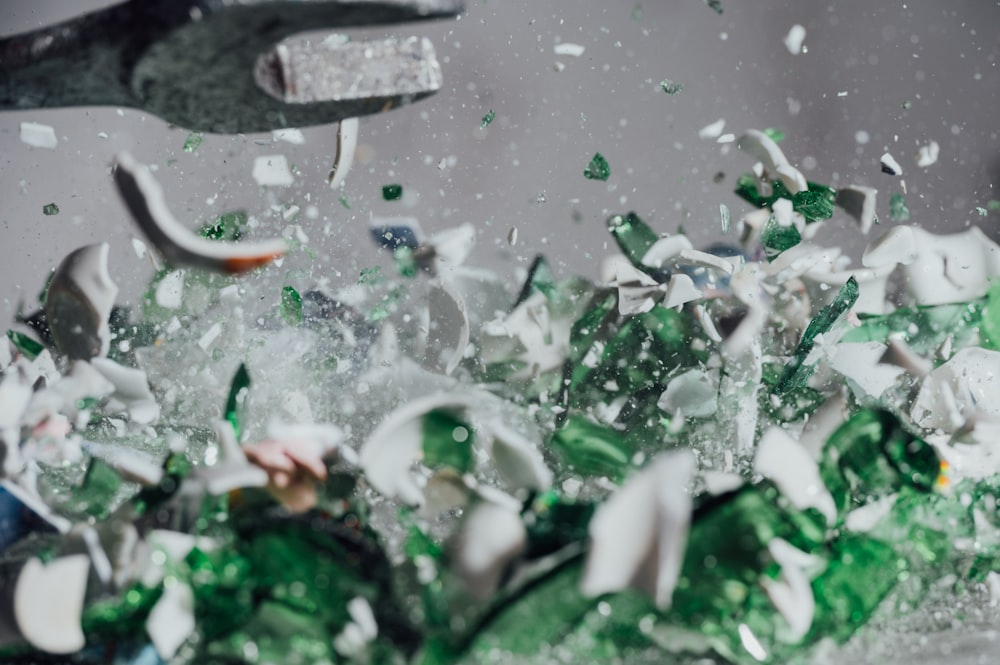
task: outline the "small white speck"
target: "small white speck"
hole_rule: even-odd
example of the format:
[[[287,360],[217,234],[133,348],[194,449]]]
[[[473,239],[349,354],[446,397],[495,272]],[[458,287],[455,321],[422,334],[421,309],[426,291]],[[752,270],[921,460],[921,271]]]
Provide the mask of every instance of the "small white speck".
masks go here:
[[[784,38],[784,43],[789,52],[793,55],[798,55],[802,50],[802,45],[807,33],[803,26],[797,24],[792,26],[788,33]]]

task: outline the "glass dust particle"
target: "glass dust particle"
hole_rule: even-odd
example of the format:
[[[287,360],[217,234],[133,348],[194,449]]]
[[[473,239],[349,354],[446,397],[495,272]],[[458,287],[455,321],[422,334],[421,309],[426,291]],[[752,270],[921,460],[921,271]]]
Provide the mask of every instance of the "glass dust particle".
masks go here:
[[[292,326],[297,326],[301,324],[303,319],[303,313],[301,296],[292,286],[286,286],[282,288],[280,304],[280,313],[283,320],[288,324]]]
[[[643,21],[644,15],[644,9],[641,3],[637,3],[632,10],[631,15],[632,20],[639,22]]]
[[[908,100],[906,101],[905,101],[901,104],[901,108],[904,110],[908,110],[912,107],[912,102]]]
[[[351,207],[349,201],[346,196],[346,195],[341,194],[338,199],[339,203],[346,209],[350,209]]]
[[[362,269],[359,275],[358,285],[375,284],[381,281],[381,266],[374,266],[374,267]]]
[[[389,201],[394,201],[398,200],[402,197],[403,189],[402,185],[398,184],[391,184],[382,186],[382,195],[384,200]]]
[[[988,215],[988,211],[985,207],[977,206],[975,209],[978,214],[983,217],[987,216]]]
[[[201,132],[191,131],[187,137],[183,146],[183,151],[186,153],[192,153],[196,151],[201,144],[203,139],[203,136]]]
[[[495,111],[491,108],[483,117],[481,121],[481,128],[485,129],[487,127],[491,124],[495,117]]]
[[[761,131],[776,143],[780,143],[785,137],[785,133],[780,130],[773,128],[767,128]]]
[[[903,194],[897,192],[892,195],[889,202],[890,216],[893,221],[900,222],[904,222],[910,220],[910,212],[905,202],[905,198]]]
[[[684,90],[684,85],[669,79],[663,79],[660,83],[660,87],[663,92],[670,96],[676,95]]]
[[[50,203],[43,206],[42,210],[43,214],[47,216],[51,216],[59,214],[60,210],[57,204],[53,203]]]
[[[610,172],[610,167],[604,156],[599,153],[596,153],[582,174],[588,179],[603,181],[609,180]]]
[[[718,0],[705,0],[706,5],[718,14],[722,16],[724,9],[722,3]]]
[[[722,232],[724,233],[728,233],[730,229],[730,222],[731,218],[729,208],[724,204],[720,204],[720,216]]]
[[[990,211],[996,212],[1000,211],[1000,200],[993,199],[986,203],[986,208]]]

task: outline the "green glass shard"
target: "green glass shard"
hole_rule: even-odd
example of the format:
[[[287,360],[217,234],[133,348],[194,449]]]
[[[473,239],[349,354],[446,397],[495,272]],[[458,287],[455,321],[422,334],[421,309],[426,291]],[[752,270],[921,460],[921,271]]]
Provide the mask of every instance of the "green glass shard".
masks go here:
[[[765,225],[761,234],[761,242],[768,262],[772,261],[785,251],[801,243],[801,235],[795,225],[781,226],[772,216]]]
[[[81,513],[97,519],[106,519],[111,511],[113,502],[123,483],[121,476],[111,467],[100,459],[94,458],[90,463],[80,485],[72,492],[72,503],[71,510],[75,513]]]
[[[988,318],[985,307],[989,301],[985,299],[978,299],[973,302],[934,306],[922,306],[899,308],[886,315],[860,315],[861,326],[848,329],[840,341],[847,342],[864,342],[873,341],[884,342],[891,336],[899,338],[919,354],[927,356],[931,355],[950,337],[954,346],[959,349],[973,342],[983,332],[981,344],[990,348],[995,343],[993,313]],[[994,311],[1000,311],[999,304]],[[995,297],[1000,298],[1000,292]]]
[[[836,190],[830,187],[813,183],[808,183],[809,188],[792,196],[793,210],[803,215],[808,223],[832,218],[836,196]]]
[[[493,109],[490,109],[483,117],[481,121],[481,128],[485,129],[487,127],[491,124],[495,117],[495,113]]]
[[[351,207],[347,198],[346,194],[341,194],[338,198],[339,203],[346,209],[350,209]]]
[[[362,269],[359,274],[358,285],[374,285],[380,283],[383,279],[381,273],[381,266],[374,266],[374,267]]]
[[[471,470],[473,463],[473,447],[475,433],[471,426],[452,411],[445,409],[436,409],[425,414],[422,420],[423,447],[423,463],[431,468],[450,467],[461,474]]]
[[[720,217],[722,233],[728,233],[730,229],[730,223],[731,219],[730,212],[728,208],[725,204],[720,204]]]
[[[912,102],[908,100],[907,100],[903,102],[902,101],[901,107],[905,110],[907,110],[911,108],[912,104]]]
[[[985,303],[982,309],[979,329],[982,339],[982,347],[1000,351],[1000,281],[995,281],[990,287],[986,295]]]
[[[792,389],[803,386],[812,372],[812,367],[805,365],[805,360],[814,347],[816,337],[831,330],[835,322],[855,304],[859,295],[859,287],[857,281],[852,275],[840,289],[832,302],[821,309],[819,313],[812,319],[804,332],[773,393],[780,395]]]
[[[821,477],[832,495],[842,518],[847,511],[898,491],[904,486],[927,492],[933,489],[940,474],[941,462],[933,448],[921,439],[907,432],[897,418],[885,410],[863,410],[851,417],[832,434],[824,448],[820,462]]]
[[[573,384],[577,382],[580,376],[586,374],[590,369],[583,364],[584,359],[594,346],[595,340],[608,331],[617,308],[617,295],[613,293],[605,293],[595,298],[591,308],[573,324],[570,334],[570,360],[572,367]]]
[[[377,303],[372,306],[367,315],[369,321],[376,322],[387,318],[396,306],[406,295],[405,287],[399,286],[390,291]]]
[[[906,204],[904,195],[898,192],[891,195],[889,203],[890,213],[890,218],[897,222],[903,222],[908,221],[910,217],[910,213]]]
[[[549,491],[538,496],[529,504],[523,515],[527,533],[527,544],[524,556],[529,559],[544,556],[555,552],[570,544],[586,542],[588,536],[589,523],[596,509],[596,504],[588,502],[566,500],[553,491]]]
[[[286,286],[282,288],[280,302],[280,313],[283,320],[290,326],[298,326],[302,324],[303,319],[302,300],[297,290],[290,286]]]
[[[412,278],[416,276],[419,267],[416,258],[412,249],[402,244],[393,251],[394,264],[399,275],[406,278]]]
[[[555,278],[550,266],[544,255],[538,254],[529,269],[527,277],[515,302],[520,304],[536,293],[541,293],[550,301],[557,300],[560,296]]]
[[[244,413],[247,403],[251,381],[246,365],[242,362],[233,377],[225,406],[225,420],[232,425],[238,441],[242,438],[244,419]]]
[[[980,216],[984,217],[988,215],[988,210],[985,208],[980,206],[976,206],[975,210]]]
[[[608,426],[596,423],[581,415],[575,414],[569,417],[560,429],[555,432],[550,441],[550,445],[558,452],[566,468],[577,474],[595,476],[622,477],[628,464],[631,453],[626,444],[623,434]]]
[[[25,334],[12,330],[7,330],[7,337],[13,344],[18,351],[30,360],[34,360],[44,349],[43,345]]]
[[[606,159],[598,152],[593,157],[582,174],[588,179],[603,181],[609,180],[610,172],[610,167]]]
[[[164,474],[157,486],[145,487],[137,494],[132,504],[138,515],[143,515],[160,506],[177,492],[180,488],[184,478],[189,474],[194,467],[191,462],[183,452],[169,454],[163,465]]]
[[[55,203],[48,203],[43,206],[42,211],[44,215],[49,216],[57,215],[60,211],[59,206]]]
[[[720,0],[705,0],[706,5],[718,14],[721,15],[724,10],[723,6]]]
[[[237,241],[242,238],[248,225],[248,217],[246,211],[241,210],[223,213],[214,220],[203,225],[199,233],[201,237],[213,240]]]
[[[382,186],[382,196],[385,201],[394,201],[398,200],[402,197],[403,189],[402,184],[390,184]]]
[[[780,143],[785,137],[785,133],[780,130],[773,128],[765,128],[762,132],[772,140],[776,143]]]
[[[1000,211],[1000,200],[992,199],[987,202],[986,206],[989,212],[990,211],[996,212]]]
[[[137,582],[120,594],[98,599],[86,605],[81,616],[81,627],[87,636],[93,638],[114,638],[132,638],[144,632],[144,624],[150,612],[163,593],[163,586],[148,587]]]
[[[185,141],[183,147],[183,151],[186,153],[192,153],[196,151],[201,144],[203,139],[203,136],[201,132],[193,131],[190,132]]]
[[[622,251],[632,264],[639,268],[643,268],[642,259],[659,237],[636,213],[630,212],[625,215],[614,215],[608,219],[608,229],[615,239]]]
[[[683,91],[685,85],[673,81],[669,79],[663,79],[660,83],[660,87],[663,92],[670,96],[676,95]]]

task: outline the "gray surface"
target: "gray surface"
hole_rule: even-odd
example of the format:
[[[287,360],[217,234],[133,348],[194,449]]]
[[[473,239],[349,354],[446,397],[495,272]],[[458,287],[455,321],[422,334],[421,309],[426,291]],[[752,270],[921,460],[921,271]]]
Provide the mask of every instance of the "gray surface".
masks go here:
[[[445,86],[437,96],[406,109],[362,120],[360,157],[347,181],[348,211],[324,185],[335,146],[334,128],[309,129],[305,146],[271,142],[270,135],[208,136],[193,155],[181,152],[187,131],[134,111],[109,108],[0,113],[0,318],[9,319],[19,298],[34,298],[46,273],[68,250],[103,238],[112,242],[112,271],[128,299],[140,292],[150,264],[133,253],[130,240],[134,233],[107,173],[116,150],[129,149],[139,160],[159,164],[158,174],[178,217],[194,225],[228,209],[245,208],[260,220],[260,235],[277,234],[286,224],[272,206],[315,206],[318,219],[301,221],[320,257],[300,265],[302,279],[347,283],[378,259],[365,231],[370,215],[415,215],[428,231],[471,221],[480,233],[474,261],[509,271],[525,267],[539,248],[551,255],[558,272],[592,274],[608,243],[603,220],[611,213],[634,209],[661,231],[683,227],[700,242],[719,236],[719,203],[726,203],[736,215],[747,209],[731,193],[735,176],[750,167],[751,159],[697,136],[698,128],[725,117],[727,131],[776,126],[787,133],[782,147],[811,180],[833,184],[868,184],[880,189],[879,216],[888,225],[888,195],[900,189],[900,181],[880,173],[879,157],[887,148],[903,166],[913,222],[939,232],[976,223],[998,238],[997,213],[981,218],[974,209],[1000,197],[1000,170],[1000,3],[990,0],[879,2],[852,0],[825,3],[764,0],[726,2],[722,17],[697,0],[645,0],[638,21],[635,0],[472,0],[462,21],[371,32],[367,36],[422,34],[432,38],[444,70]],[[995,612],[981,595],[945,601],[921,619],[877,625],[834,661],[882,663],[993,662]],[[8,34],[66,17],[86,3],[0,0],[0,30]],[[250,177],[254,156],[283,153],[299,170],[294,187],[261,189]],[[31,148],[18,141],[18,125],[23,119],[51,124],[61,139],[56,151]],[[596,150],[608,157],[613,173],[607,184],[583,179],[582,170]],[[781,40],[795,22],[806,26],[808,54],[790,55]],[[865,244],[847,219],[829,222],[829,232],[857,252]],[[916,148],[932,139],[942,146],[938,163],[924,170],[915,167]],[[402,202],[382,202],[379,187],[392,181],[405,185]],[[553,55],[553,46],[565,40],[586,47],[580,58]],[[684,92],[669,98],[657,86],[666,77],[685,84]],[[497,119],[484,131],[479,120],[492,108]],[[43,204],[58,203],[60,215],[42,216]],[[518,227],[518,245],[506,245],[509,228]],[[951,617],[967,616],[964,626],[951,627]],[[956,605],[972,602],[975,611],[957,612]],[[864,145],[855,140],[861,130],[871,137]]]

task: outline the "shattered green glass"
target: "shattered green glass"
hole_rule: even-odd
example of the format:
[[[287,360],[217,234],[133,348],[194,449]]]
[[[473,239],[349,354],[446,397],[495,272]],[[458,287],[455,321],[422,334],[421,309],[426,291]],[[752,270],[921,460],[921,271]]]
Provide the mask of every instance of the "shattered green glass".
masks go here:
[[[761,130],[764,134],[776,143],[780,143],[785,137],[785,133],[780,130],[773,128],[766,128]]]
[[[224,213],[211,222],[205,224],[200,231],[201,237],[213,240],[236,241],[240,240],[248,226],[248,216],[245,210],[238,210]]]
[[[192,153],[196,151],[203,141],[203,136],[201,132],[194,131],[190,132],[185,141],[183,147],[183,152],[188,153]]]
[[[723,14],[724,9],[722,4],[720,0],[705,0],[706,5],[718,14],[720,15]]]
[[[302,324],[303,319],[302,300],[297,290],[290,286],[286,286],[282,288],[280,302],[280,311],[281,317],[289,326],[298,326]]]
[[[781,226],[772,216],[765,225],[761,234],[761,243],[764,248],[767,260],[772,261],[785,251],[801,243],[801,235],[795,225]]]
[[[382,187],[382,196],[385,201],[394,201],[398,200],[402,197],[403,189],[402,185],[398,184],[389,184]]]
[[[243,431],[243,424],[245,420],[245,411],[251,383],[250,375],[245,364],[241,363],[234,375],[230,385],[230,389],[225,404],[225,420],[231,424],[236,435],[237,441],[241,439]]]
[[[889,202],[890,216],[893,221],[900,222],[904,222],[910,220],[910,212],[906,204],[904,195],[898,192],[892,194]]]
[[[424,464],[432,468],[449,467],[461,474],[471,470],[473,463],[473,449],[475,433],[471,426],[448,409],[434,409],[422,417],[422,430],[423,440],[422,447]]]
[[[43,345],[25,334],[12,330],[7,330],[7,337],[13,344],[17,350],[30,360],[35,359],[44,349]]]
[[[663,79],[659,84],[662,91],[670,96],[676,95],[683,91],[685,85],[673,81],[669,79]]]
[[[751,173],[745,173],[738,178],[735,193],[741,198],[759,208],[770,207],[779,199],[788,199],[792,201],[794,211],[802,215],[808,223],[825,220],[832,217],[836,195],[836,190],[828,186],[812,182],[807,182],[807,190],[792,195],[781,181],[776,179],[765,184],[770,190],[769,194],[762,193],[758,186],[758,179]]]
[[[481,128],[484,129],[490,125],[495,118],[495,114],[494,110],[490,109],[483,117],[481,121]]]
[[[842,342],[885,342],[891,336],[904,342],[917,353],[930,356],[950,337],[957,348],[966,346],[981,334],[987,347],[996,342],[994,314],[989,314],[989,298],[1000,298],[1000,291],[986,299],[978,299],[968,303],[928,306],[901,307],[888,314],[882,315],[860,314],[861,326],[849,328],[841,339]],[[1000,310],[999,306],[992,311]]]
[[[629,463],[631,453],[622,434],[610,427],[596,423],[581,415],[573,415],[553,434],[550,444],[559,454],[563,461],[563,466],[575,474],[620,478]]]
[[[599,153],[595,154],[585,169],[583,173],[587,179],[603,181],[609,180],[610,172],[610,167],[604,156]]]
[[[624,215],[614,215],[608,219],[607,223],[609,231],[615,239],[622,251],[633,265],[643,268],[642,259],[659,237],[636,213],[630,212]]]
[[[90,463],[80,485],[73,493],[73,503],[66,507],[76,514],[84,514],[96,519],[102,520],[107,518],[111,511],[117,494],[123,483],[121,476],[111,467],[100,459],[94,458]]]
[[[59,214],[60,210],[58,205],[55,203],[48,203],[43,206],[42,211],[44,215],[49,216],[53,216]]]

